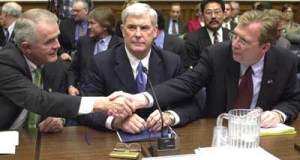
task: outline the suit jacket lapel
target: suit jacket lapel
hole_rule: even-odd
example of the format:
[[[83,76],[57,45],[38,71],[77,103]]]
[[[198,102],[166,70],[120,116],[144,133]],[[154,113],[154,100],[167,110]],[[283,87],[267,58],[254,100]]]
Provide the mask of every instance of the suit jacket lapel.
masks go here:
[[[160,59],[159,54],[161,54],[160,49],[154,49],[154,47],[152,47],[151,56],[150,54],[149,63],[148,74],[153,86],[157,85],[158,84],[162,81],[161,79],[163,75],[163,69],[161,61],[161,57]],[[150,87],[148,83],[146,88],[148,88]]]
[[[209,35],[206,28],[204,26],[202,32],[203,33],[199,32],[201,33],[199,37],[199,41],[201,45],[201,48],[203,48],[203,50],[208,46],[212,45],[212,43]]]
[[[171,37],[167,34],[165,34],[164,42],[163,49],[165,50],[172,51],[174,47],[172,44],[172,41],[170,39]]]
[[[138,92],[134,77],[133,78],[133,73],[128,57],[127,57],[124,45],[120,46],[122,47],[117,47],[120,48],[116,51],[115,56],[115,65],[114,69],[124,87],[125,87],[127,92],[133,93],[137,93]]]

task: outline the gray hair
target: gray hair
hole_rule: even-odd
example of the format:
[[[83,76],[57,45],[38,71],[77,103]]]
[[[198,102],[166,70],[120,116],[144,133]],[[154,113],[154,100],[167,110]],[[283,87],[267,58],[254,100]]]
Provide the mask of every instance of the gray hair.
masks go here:
[[[151,18],[152,24],[153,26],[157,26],[157,14],[155,10],[151,8],[148,4],[142,3],[136,3],[129,6],[122,11],[121,20],[122,18],[122,23],[125,24],[128,16],[141,16],[145,14],[149,14]]]
[[[84,0],[75,0],[73,4],[73,5],[77,3],[82,3],[84,8],[89,10],[89,8],[88,3]]]
[[[18,3],[14,2],[9,2],[5,3],[2,7],[2,12],[6,12],[9,15],[17,18],[20,17],[20,16],[22,12],[22,8]]]
[[[45,9],[32,9],[25,11],[21,16],[16,22],[14,30],[15,34],[15,42],[19,47],[21,43],[25,41],[32,45],[33,44],[37,43],[38,39],[39,39],[39,35],[36,28],[37,24],[42,23],[48,24],[51,23],[57,23],[58,19],[56,15],[49,11]]]

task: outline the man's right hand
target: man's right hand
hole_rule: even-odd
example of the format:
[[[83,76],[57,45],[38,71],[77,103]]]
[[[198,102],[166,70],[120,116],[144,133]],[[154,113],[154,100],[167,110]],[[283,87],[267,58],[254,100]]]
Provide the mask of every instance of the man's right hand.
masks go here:
[[[67,61],[67,60],[71,61],[72,60],[71,56],[67,53],[62,53],[60,57],[62,58],[60,59]]]
[[[79,91],[77,88],[71,85],[70,85],[68,89],[68,91],[69,95],[76,96],[78,96],[80,92]]]
[[[144,119],[140,117],[136,114],[133,114],[133,115],[125,119],[114,118],[113,122],[112,123],[112,128],[115,129],[120,129],[125,132],[134,134],[139,133],[146,129],[147,127],[147,125]]]

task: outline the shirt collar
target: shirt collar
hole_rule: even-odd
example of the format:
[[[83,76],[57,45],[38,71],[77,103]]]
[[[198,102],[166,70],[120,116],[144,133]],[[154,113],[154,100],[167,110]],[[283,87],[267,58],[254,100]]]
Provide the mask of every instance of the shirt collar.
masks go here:
[[[163,49],[165,34],[164,30],[163,32],[162,30],[161,34],[156,37],[154,41],[155,41],[156,46],[157,46],[162,49]]]
[[[264,62],[264,58],[265,56],[266,55],[262,56],[260,60],[254,64],[252,65],[251,65],[253,72],[254,75],[256,75],[261,72],[263,71]],[[240,71],[240,75],[242,76],[244,75],[246,71],[249,66],[245,65],[246,64],[241,64],[240,67],[241,67]]]
[[[141,61],[141,62],[144,68],[145,67],[148,71],[149,61],[151,51],[151,48],[150,50],[146,57],[145,57],[141,60],[132,55],[129,51],[125,45],[125,50],[127,55],[129,59],[129,61],[134,72],[138,71],[137,70],[137,67],[140,61]]]
[[[8,29],[9,35],[11,35],[15,27],[15,22],[14,22],[8,27],[7,31]]]

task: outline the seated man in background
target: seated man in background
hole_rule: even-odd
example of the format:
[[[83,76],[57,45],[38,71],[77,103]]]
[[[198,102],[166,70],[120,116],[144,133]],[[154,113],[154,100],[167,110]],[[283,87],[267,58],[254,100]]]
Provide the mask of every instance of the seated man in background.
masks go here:
[[[134,94],[145,91],[146,88],[150,88],[149,84],[147,80],[156,85],[181,74],[183,70],[180,58],[178,55],[161,49],[153,45],[153,41],[157,34],[157,13],[149,5],[141,3],[136,3],[127,7],[122,13],[122,23],[121,27],[124,38],[124,43],[118,45],[108,50],[94,56],[91,61],[90,73],[82,87],[82,95],[95,96],[108,95],[116,91],[121,90]],[[147,108],[136,111],[132,116],[125,119],[115,118],[99,113],[95,113],[79,116],[79,121],[84,125],[97,129],[120,129],[126,132],[133,133],[138,133],[144,130],[157,131],[161,129],[160,116],[159,111],[155,108]],[[164,126],[182,126],[197,119],[201,109],[196,105],[196,101],[192,95],[191,96],[181,100],[181,102],[167,105],[161,105],[163,112]],[[148,74],[144,73],[146,69]]]
[[[170,16],[166,18],[165,22],[165,26],[164,31],[169,34],[177,36],[185,35],[183,34],[187,33],[187,22],[184,21],[179,19],[181,15],[181,7],[179,3],[174,3],[172,4],[171,5]]]

